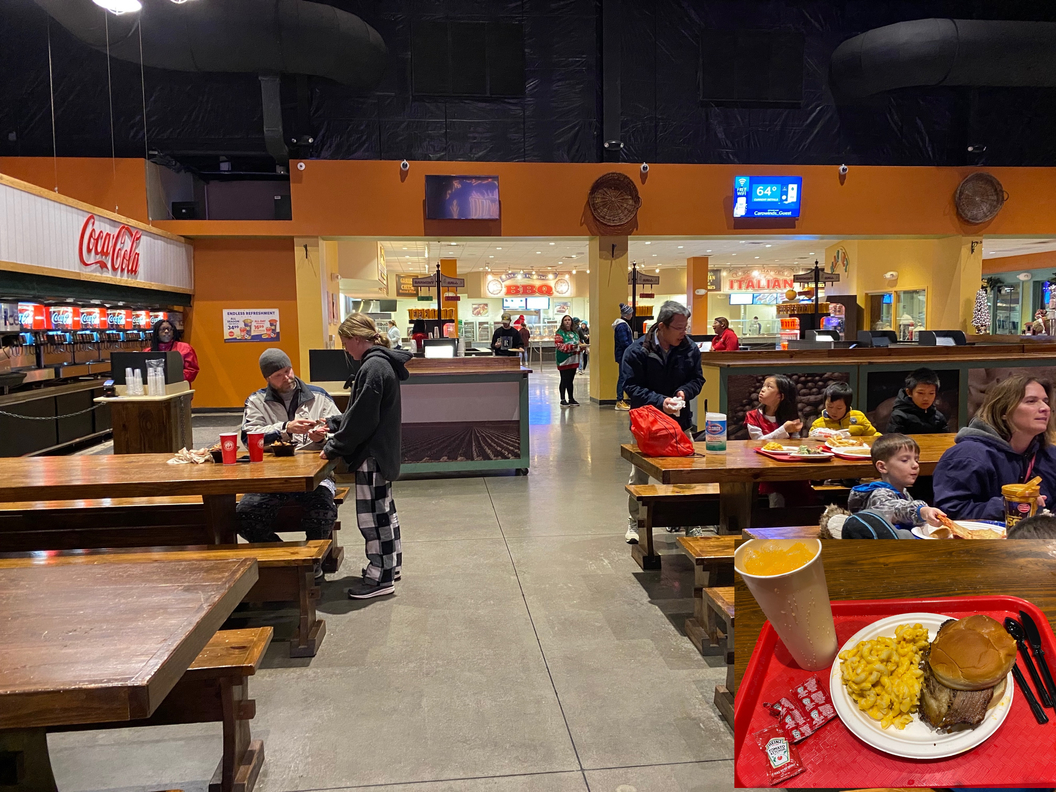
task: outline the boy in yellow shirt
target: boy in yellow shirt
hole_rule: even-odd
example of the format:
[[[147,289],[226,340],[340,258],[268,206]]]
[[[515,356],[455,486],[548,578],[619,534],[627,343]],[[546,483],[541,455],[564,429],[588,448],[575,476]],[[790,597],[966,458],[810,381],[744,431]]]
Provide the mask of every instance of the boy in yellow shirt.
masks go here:
[[[851,409],[853,398],[853,391],[847,383],[841,382],[833,382],[825,389],[825,408],[821,416],[813,424],[811,429],[847,430],[854,437],[871,437],[881,435],[872,425],[864,413],[858,410]]]

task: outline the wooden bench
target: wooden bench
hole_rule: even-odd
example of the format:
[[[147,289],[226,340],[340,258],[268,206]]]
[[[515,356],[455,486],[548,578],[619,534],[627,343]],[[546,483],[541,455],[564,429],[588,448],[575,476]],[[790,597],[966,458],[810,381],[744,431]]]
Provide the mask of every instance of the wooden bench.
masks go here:
[[[733,585],[734,571],[733,563],[736,537],[732,536],[716,537],[678,537],[678,542],[683,552],[693,559],[695,576],[693,593],[694,615],[686,621],[684,626],[687,636],[696,648],[705,656],[722,654],[723,650],[708,630],[708,613],[704,599],[704,592],[710,587],[727,587]]]
[[[210,792],[252,792],[264,759],[263,742],[252,739],[249,722],[256,715],[256,702],[248,694],[248,678],[255,673],[274,634],[271,626],[252,629],[224,630],[217,632],[155,711],[149,719],[53,728],[48,731],[79,731],[87,728],[94,729],[219,722],[223,725],[222,758],[209,786]]]
[[[170,496],[164,497],[110,498],[85,500],[20,502],[0,503],[0,551],[5,553],[38,550],[68,550],[86,548],[126,548],[211,545],[217,544],[207,525],[202,499],[198,496]],[[343,562],[344,552],[338,537],[342,522],[336,520],[330,539],[330,550],[323,562],[323,572],[336,573]],[[279,510],[276,520],[277,526],[299,522],[301,509],[296,503]],[[349,494],[349,487],[337,487],[334,503],[341,505]]]
[[[632,557],[643,570],[661,569],[661,557],[654,551],[653,528],[679,527],[705,525],[717,525],[719,521],[719,484],[678,485],[646,485],[626,485],[625,490],[638,501],[641,507],[638,521],[639,543],[631,546]]]
[[[50,552],[46,555],[36,552],[0,555],[0,568],[25,567],[48,565],[130,563],[160,563],[171,561],[252,558],[257,560],[259,574],[257,582],[244,598],[243,602],[296,602],[299,609],[298,630],[289,647],[290,657],[314,657],[327,631],[324,620],[317,618],[316,607],[321,592],[314,579],[314,565],[328,554],[330,540],[316,540],[306,542],[296,542],[201,546],[71,550]]]
[[[734,587],[724,587],[708,588],[704,590],[704,598],[707,608],[707,629],[712,641],[723,649],[727,666],[726,682],[715,687],[714,703],[731,728],[734,728],[734,698],[735,694],[734,665]]]
[[[802,526],[768,527],[752,527],[743,531],[744,539],[800,539],[819,538],[819,525],[806,525]]]

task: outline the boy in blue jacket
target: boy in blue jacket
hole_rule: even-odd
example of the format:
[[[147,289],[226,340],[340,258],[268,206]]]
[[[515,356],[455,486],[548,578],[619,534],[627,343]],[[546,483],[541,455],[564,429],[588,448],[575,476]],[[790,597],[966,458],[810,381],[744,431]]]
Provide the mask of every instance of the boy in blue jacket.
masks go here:
[[[919,446],[911,437],[898,434],[888,434],[877,439],[872,446],[871,459],[881,477],[881,481],[858,485],[853,488],[848,499],[848,508],[852,513],[867,510],[881,514],[890,524],[898,528],[908,529],[926,524],[941,526],[939,518],[946,516],[942,511],[910,496],[907,488],[915,483],[919,473]]]

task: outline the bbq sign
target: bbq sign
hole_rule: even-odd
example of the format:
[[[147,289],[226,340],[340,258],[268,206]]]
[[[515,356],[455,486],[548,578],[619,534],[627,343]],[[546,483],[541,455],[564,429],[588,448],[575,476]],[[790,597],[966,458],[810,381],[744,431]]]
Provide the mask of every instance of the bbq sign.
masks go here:
[[[97,267],[104,272],[111,275],[134,277],[138,276],[140,255],[138,249],[143,233],[132,229],[128,225],[120,224],[115,231],[101,226],[97,227],[97,217],[93,214],[89,214],[83,223],[78,242],[79,261],[85,267],[90,268]]]

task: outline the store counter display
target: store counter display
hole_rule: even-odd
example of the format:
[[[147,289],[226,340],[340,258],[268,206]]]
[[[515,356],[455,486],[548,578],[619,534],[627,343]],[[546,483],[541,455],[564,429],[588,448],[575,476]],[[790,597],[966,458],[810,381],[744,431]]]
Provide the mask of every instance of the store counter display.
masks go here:
[[[512,469],[525,475],[529,467],[528,376],[532,369],[523,367],[517,357],[472,357],[445,359],[414,358],[406,364],[411,377],[401,385],[403,446],[402,471],[403,476],[424,474]],[[347,405],[349,392],[341,375],[354,376],[342,350],[312,350],[310,354],[310,372],[312,384],[325,387],[343,411]]]
[[[849,383],[855,394],[854,408],[863,411],[878,431],[885,431],[895,400],[908,374],[919,366],[933,369],[941,380],[936,407],[948,417],[951,432],[967,425],[976,412],[991,385],[1017,372],[1048,379],[1056,379],[1056,343],[987,344],[978,342],[972,345],[951,347],[898,346],[883,348],[776,350],[703,354],[702,367],[706,383],[698,399],[697,413],[707,398],[709,410],[727,413],[729,439],[748,439],[744,416],[757,406],[757,395],[766,376],[779,373],[789,376],[797,388],[799,414],[808,428],[824,409],[824,389],[835,380]]]

